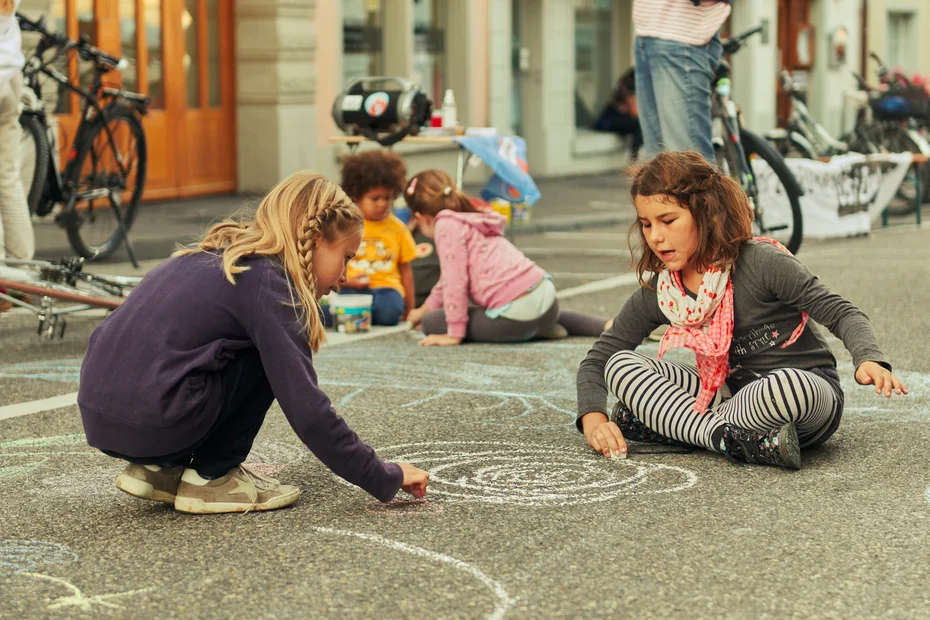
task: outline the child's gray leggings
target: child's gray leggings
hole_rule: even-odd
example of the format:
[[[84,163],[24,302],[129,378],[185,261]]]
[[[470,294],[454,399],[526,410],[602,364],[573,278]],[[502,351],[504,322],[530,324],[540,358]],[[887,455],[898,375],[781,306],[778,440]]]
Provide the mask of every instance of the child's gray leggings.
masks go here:
[[[580,312],[565,310],[560,311],[556,300],[549,309],[539,318],[528,321],[516,321],[505,317],[491,318],[486,315],[485,308],[474,306],[469,307],[469,320],[465,340],[475,342],[504,343],[523,342],[531,340],[546,332],[559,322],[573,336],[584,336],[597,337],[603,332],[606,318]],[[444,310],[440,309],[429,313],[422,319],[422,330],[427,335],[448,333]]]

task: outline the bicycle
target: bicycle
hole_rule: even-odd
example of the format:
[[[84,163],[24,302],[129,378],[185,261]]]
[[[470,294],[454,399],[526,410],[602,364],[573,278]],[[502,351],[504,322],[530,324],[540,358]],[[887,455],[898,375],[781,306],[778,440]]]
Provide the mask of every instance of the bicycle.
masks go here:
[[[868,86],[863,77],[856,73],[852,74],[857,82],[859,90],[867,93],[869,104],[857,118],[857,133],[861,138],[856,145],[867,142],[876,148],[875,152],[895,153],[906,152],[930,156],[930,144],[924,134],[925,127],[930,109],[930,98],[922,87],[915,86],[902,74],[889,69],[874,51],[868,54],[878,65],[878,76],[886,90],[879,90]],[[910,170],[895,198],[887,207],[888,214],[901,216],[913,213],[916,208],[916,170]],[[930,200],[930,167],[924,166],[920,169],[921,203]]]
[[[111,311],[118,307],[142,278],[88,273],[83,270],[85,258],[67,258],[56,262],[37,260],[0,259],[0,300],[30,311],[36,315],[39,322],[37,332],[40,337],[49,340],[63,338],[66,326],[64,316],[96,309]]]
[[[766,136],[785,158],[798,157],[813,159],[848,153],[850,149],[846,141],[835,139],[818,120],[810,112],[805,103],[805,89],[793,79],[789,72],[781,70],[782,90],[790,95],[791,110],[785,127],[767,132]]]
[[[103,85],[104,74],[129,67],[127,60],[114,57],[91,45],[86,35],[77,41],[47,30],[43,17],[34,22],[17,12],[17,18],[23,31],[32,31],[42,35],[35,51],[24,65],[24,107],[20,120],[26,141],[33,142],[23,150],[36,153],[32,179],[26,185],[30,207],[36,216],[46,216],[59,204],[64,205],[55,216],[55,222],[66,230],[69,242],[78,255],[89,260],[100,260],[108,257],[124,242],[133,265],[139,266],[127,234],[134,220],[145,182],[147,157],[146,140],[140,118],[146,114],[150,98],[144,95]],[[54,162],[56,135],[50,127],[39,81],[39,74],[46,75],[83,99],[80,121],[63,171]],[[72,50],[83,59],[93,63],[92,85],[85,91],[50,65]],[[56,51],[48,61],[43,57],[50,49]]]
[[[753,213],[753,227],[755,235],[777,239],[791,252],[797,253],[802,241],[803,223],[800,201],[803,191],[781,154],[766,139],[743,128],[737,105],[731,98],[730,66],[728,62],[721,60],[716,71],[712,92],[712,107],[713,141],[718,167],[724,173],[736,179],[747,194]],[[778,183],[772,190],[776,195],[784,198],[787,204],[781,204],[777,214],[767,216],[760,199],[758,180],[753,168],[753,159],[765,162],[774,174],[774,178],[765,177]],[[748,38],[764,30],[761,26],[722,42],[724,54],[735,54]]]

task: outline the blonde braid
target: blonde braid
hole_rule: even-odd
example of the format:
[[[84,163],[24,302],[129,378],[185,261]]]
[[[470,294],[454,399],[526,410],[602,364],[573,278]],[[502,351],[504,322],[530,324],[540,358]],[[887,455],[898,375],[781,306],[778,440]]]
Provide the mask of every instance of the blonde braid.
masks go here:
[[[297,254],[296,258],[302,277],[296,286],[299,298],[312,300],[313,311],[303,318],[308,334],[310,346],[315,352],[326,340],[325,329],[320,319],[316,293],[317,284],[313,274],[313,257],[314,249],[320,240],[335,241],[337,232],[349,232],[354,225],[361,229],[363,222],[359,208],[347,198],[345,201],[333,200],[324,202],[312,213],[308,212],[297,232]]]

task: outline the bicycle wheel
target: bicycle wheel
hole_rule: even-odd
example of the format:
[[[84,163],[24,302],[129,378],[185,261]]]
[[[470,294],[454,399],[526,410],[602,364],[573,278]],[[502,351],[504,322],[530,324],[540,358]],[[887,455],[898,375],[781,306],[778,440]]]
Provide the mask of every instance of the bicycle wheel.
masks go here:
[[[785,245],[790,252],[797,254],[803,238],[803,217],[800,204],[800,198],[803,193],[796,179],[783,158],[771,145],[760,136],[741,128],[740,139],[747,158],[747,163],[755,178],[758,191],[755,207],[754,233],[758,236],[773,238]]]
[[[43,125],[34,114],[22,113],[19,119],[20,124],[23,129],[19,147],[20,174],[30,213],[39,213],[38,205],[44,189],[50,160],[48,139]]]
[[[74,149],[76,154],[65,173],[71,191],[78,194],[103,189],[111,190],[121,197],[119,210],[126,232],[131,228],[144,187],[147,157],[145,134],[140,121],[130,108],[120,105],[112,105],[104,110],[103,116],[78,137]],[[123,240],[123,233],[120,229],[114,212],[115,207],[109,196],[79,201],[75,206],[75,217],[65,220],[69,242],[77,254],[90,260],[101,260],[111,255]],[[117,153],[125,168],[127,174],[122,174],[117,158]],[[109,141],[108,126],[114,141]]]

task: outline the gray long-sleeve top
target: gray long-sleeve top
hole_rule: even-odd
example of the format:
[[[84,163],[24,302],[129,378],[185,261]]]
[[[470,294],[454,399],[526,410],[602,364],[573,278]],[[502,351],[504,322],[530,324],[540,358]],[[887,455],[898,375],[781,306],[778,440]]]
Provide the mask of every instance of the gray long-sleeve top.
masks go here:
[[[788,367],[806,370],[828,367],[835,369],[836,361],[824,339],[810,322],[799,339],[785,349],[780,348],[801,322],[801,311],[807,312],[811,318],[827,328],[842,341],[852,356],[855,369],[864,361],[874,361],[890,369],[890,365],[880,349],[867,316],[847,300],[832,292],[793,256],[766,242],[747,241],[742,246],[731,275],[734,294],[734,330],[728,364],[733,377],[746,377]],[[643,287],[633,293],[615,319],[612,328],[600,337],[581,364],[577,375],[578,427],[582,416],[590,412],[605,412],[608,389],[604,377],[605,364],[613,354],[622,350],[634,350],[655,328],[670,322],[659,308],[656,291],[656,277],[649,288]]]
[[[78,401],[89,445],[131,456],[160,456],[183,450],[205,435],[216,419],[223,401],[222,370],[241,350],[256,348],[273,392],[294,432],[331,471],[383,501],[389,501],[401,487],[403,475],[399,465],[382,461],[335,412],[330,401],[318,384],[308,339],[294,306],[296,300],[278,260],[255,255],[239,262],[249,270],[236,275],[236,285],[226,281],[220,257],[206,253],[171,258],[152,270],[121,306],[107,317],[91,335],[81,371]]]

